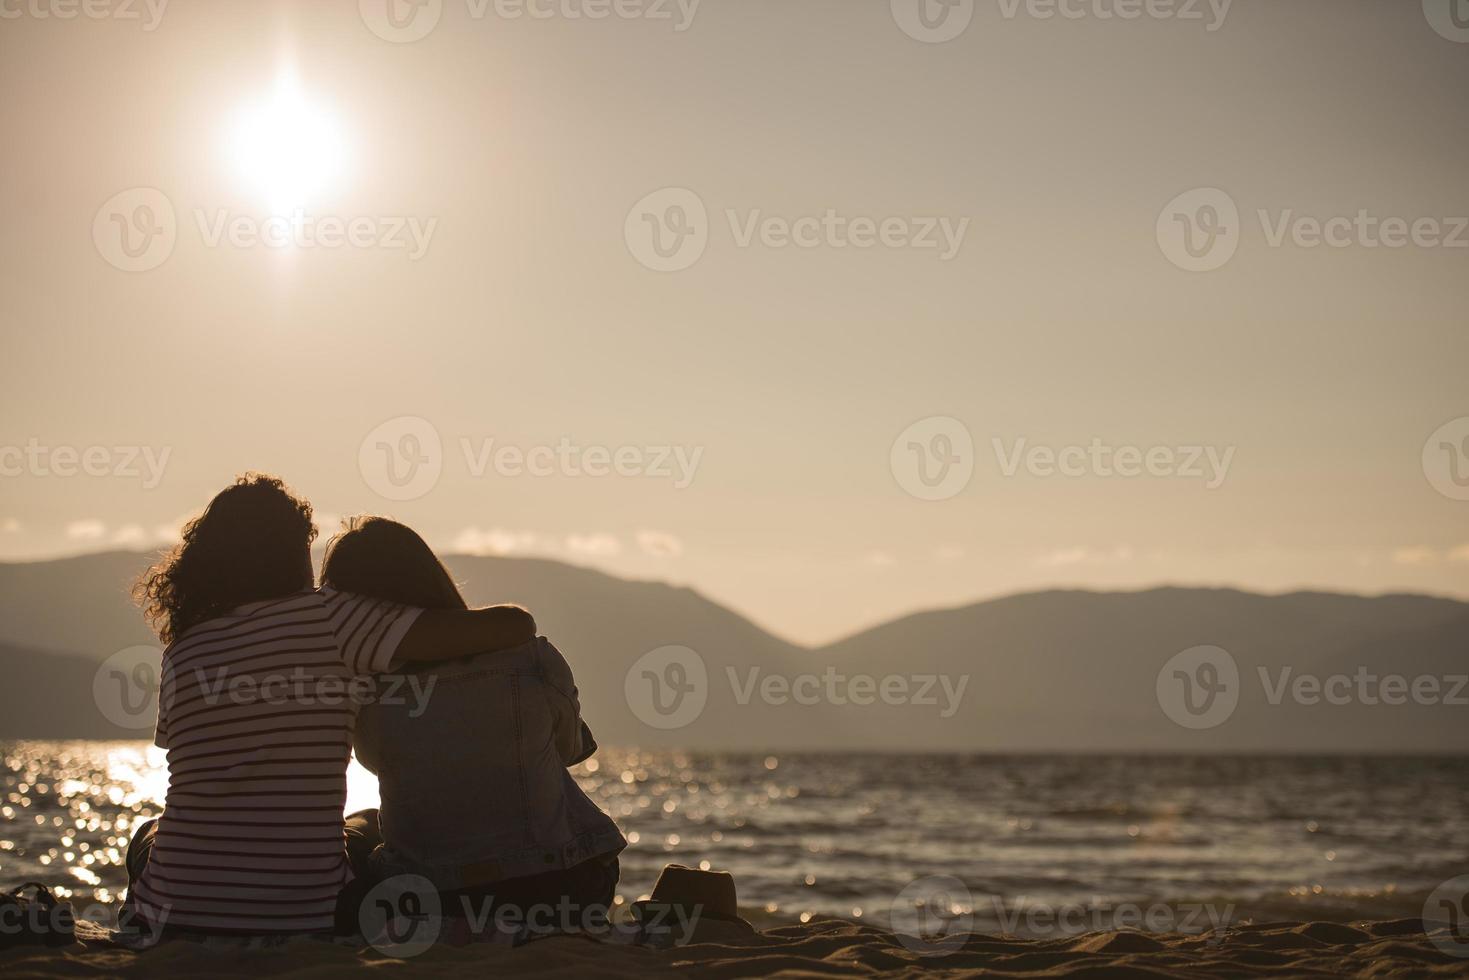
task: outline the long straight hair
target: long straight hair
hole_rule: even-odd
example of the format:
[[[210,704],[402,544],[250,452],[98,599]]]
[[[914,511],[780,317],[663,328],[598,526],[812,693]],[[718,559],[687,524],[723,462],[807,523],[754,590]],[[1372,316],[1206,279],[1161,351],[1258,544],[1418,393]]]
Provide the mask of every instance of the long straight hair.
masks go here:
[[[467,605],[447,569],[421,537],[406,525],[385,517],[361,516],[346,520],[343,530],[329,541],[323,562],[322,583],[329,588],[425,609],[466,609]]]

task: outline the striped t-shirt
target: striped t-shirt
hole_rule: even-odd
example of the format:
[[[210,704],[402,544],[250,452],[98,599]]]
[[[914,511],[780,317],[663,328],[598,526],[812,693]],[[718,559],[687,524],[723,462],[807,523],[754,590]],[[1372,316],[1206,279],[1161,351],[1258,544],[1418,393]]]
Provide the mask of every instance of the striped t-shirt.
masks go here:
[[[169,785],[149,862],[127,897],[127,905],[153,926],[240,933],[330,931],[338,892],[350,880],[343,835],[346,777],[355,718],[373,674],[387,670],[398,644],[421,611],[324,588],[250,604],[188,629],[163,652],[156,743],[167,750]]]

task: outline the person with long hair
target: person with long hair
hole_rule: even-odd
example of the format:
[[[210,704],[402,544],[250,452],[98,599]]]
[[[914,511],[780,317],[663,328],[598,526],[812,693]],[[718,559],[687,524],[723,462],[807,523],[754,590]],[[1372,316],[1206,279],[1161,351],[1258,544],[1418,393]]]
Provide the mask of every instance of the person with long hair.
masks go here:
[[[310,547],[316,535],[311,506],[275,477],[249,473],[219,493],[199,517],[184,526],[181,543],[142,577],[135,592],[165,649],[161,665],[156,743],[167,750],[169,781],[163,814],[138,828],[128,849],[129,886],[123,916],[130,929],[149,939],[175,932],[252,935],[335,931],[337,897],[352,878],[344,847],[343,815],[358,683],[401,664],[459,657],[518,646],[535,637],[535,619],[517,606],[428,608],[314,586]]]
[[[381,807],[348,817],[349,850],[361,882],[403,875],[422,876],[435,886],[443,915],[480,921],[513,922],[528,930],[605,926],[619,876],[618,854],[627,844],[616,824],[585,795],[567,769],[594,754],[597,744],[581,718],[577,691],[567,661],[544,636],[513,649],[452,664],[435,664],[415,689],[421,696],[386,695],[362,707],[354,739],[358,759],[379,777]],[[324,587],[431,610],[463,610],[467,605],[446,568],[419,535],[403,524],[381,517],[354,518],[329,544],[321,571]]]

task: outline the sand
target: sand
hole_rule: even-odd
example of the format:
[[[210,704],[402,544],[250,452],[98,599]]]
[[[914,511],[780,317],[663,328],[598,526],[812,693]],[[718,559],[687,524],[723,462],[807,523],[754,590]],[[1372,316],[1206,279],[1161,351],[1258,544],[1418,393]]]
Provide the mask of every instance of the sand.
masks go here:
[[[1469,944],[1455,957],[1447,926],[1429,926],[1417,919],[1369,922],[1253,923],[1199,936],[1106,931],[1053,939],[1026,939],[977,935],[950,938],[951,947],[941,955],[926,955],[881,929],[835,919],[772,927],[756,934],[702,936],[689,945],[661,951],[571,937],[545,939],[517,948],[491,944],[440,945],[408,960],[393,959],[373,950],[302,939],[266,950],[221,951],[186,942],[167,943],[142,953],[113,947],[96,934],[66,950],[0,952],[0,973],[9,978],[199,976],[253,976],[300,979],[355,975],[382,978],[511,976],[610,977],[681,976],[723,978],[766,976],[809,977],[906,977],[938,972],[950,977],[1072,977],[1403,976],[1469,976]]]

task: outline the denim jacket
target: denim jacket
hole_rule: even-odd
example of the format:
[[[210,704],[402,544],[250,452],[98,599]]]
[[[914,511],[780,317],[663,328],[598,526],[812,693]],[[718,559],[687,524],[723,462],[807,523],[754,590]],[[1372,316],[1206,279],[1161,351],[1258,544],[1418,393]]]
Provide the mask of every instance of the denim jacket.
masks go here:
[[[386,875],[418,873],[443,890],[472,887],[514,877],[568,868],[589,858],[622,850],[627,844],[616,824],[587,797],[566,769],[590,756],[597,746],[582,721],[571,670],[559,651],[543,636],[518,647],[420,670],[417,688],[379,683],[376,700],[361,707],[354,740],[358,759],[380,779],[382,847],[373,855],[375,870]]]

